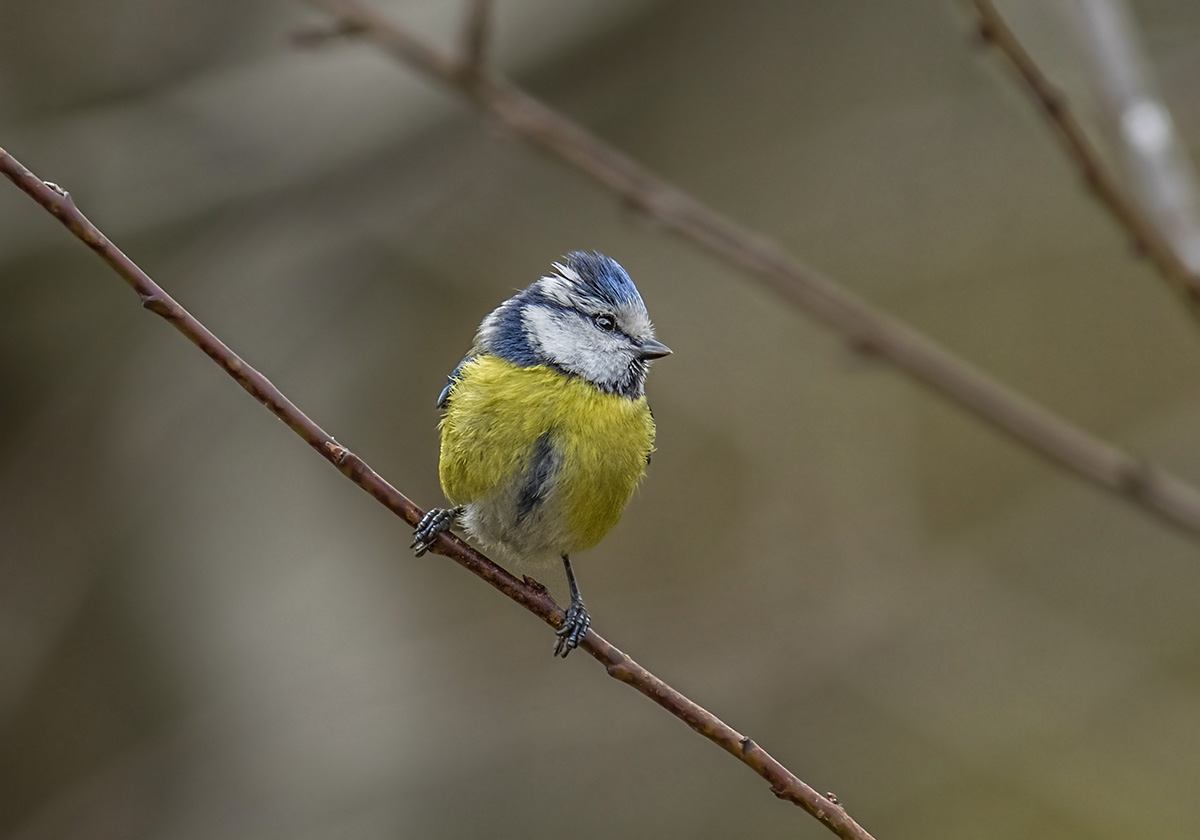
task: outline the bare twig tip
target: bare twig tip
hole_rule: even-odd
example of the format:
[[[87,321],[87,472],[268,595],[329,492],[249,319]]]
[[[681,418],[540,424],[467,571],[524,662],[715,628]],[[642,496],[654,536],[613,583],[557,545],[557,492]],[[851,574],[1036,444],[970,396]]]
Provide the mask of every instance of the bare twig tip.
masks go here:
[[[523,575],[523,581],[528,588],[540,595],[549,595],[547,588],[537,580],[527,575]]]
[[[70,192],[51,181],[43,181],[42,183],[47,187],[59,195],[63,200],[70,200]]]
[[[634,681],[634,675],[630,667],[630,660],[628,656],[622,655],[618,659],[605,663],[605,668],[608,675],[620,681],[632,684]]]

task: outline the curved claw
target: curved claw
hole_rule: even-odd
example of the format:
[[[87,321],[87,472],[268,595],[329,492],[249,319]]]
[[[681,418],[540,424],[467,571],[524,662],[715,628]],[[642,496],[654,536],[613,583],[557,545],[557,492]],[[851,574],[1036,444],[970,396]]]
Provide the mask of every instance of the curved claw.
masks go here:
[[[414,539],[410,547],[415,550],[416,556],[422,556],[432,545],[438,535],[452,528],[463,510],[462,506],[451,508],[433,508],[426,512],[414,530]]]
[[[573,600],[565,613],[564,623],[556,632],[558,638],[553,655],[564,658],[574,649],[578,646],[590,627],[591,619],[589,614],[581,600]]]

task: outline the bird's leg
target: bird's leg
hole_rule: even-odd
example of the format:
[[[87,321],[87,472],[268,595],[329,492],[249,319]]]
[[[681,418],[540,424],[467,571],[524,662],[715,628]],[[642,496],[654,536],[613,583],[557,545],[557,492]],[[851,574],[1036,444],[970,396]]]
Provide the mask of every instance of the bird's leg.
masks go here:
[[[416,556],[422,556],[431,546],[439,534],[449,530],[453,527],[464,509],[462,505],[451,508],[432,508],[426,512],[416,527],[414,533],[414,540],[410,547],[414,549]]]
[[[590,616],[584,605],[567,555],[562,556],[570,592],[570,603],[565,613],[563,625],[556,632],[558,639],[554,652],[555,656],[565,657],[577,647],[589,628],[591,621]]]

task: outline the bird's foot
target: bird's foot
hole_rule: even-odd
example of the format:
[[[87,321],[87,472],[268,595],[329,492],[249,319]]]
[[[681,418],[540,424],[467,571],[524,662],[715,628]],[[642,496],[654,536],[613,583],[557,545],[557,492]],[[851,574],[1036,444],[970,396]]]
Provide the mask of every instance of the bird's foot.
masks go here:
[[[462,505],[452,508],[433,508],[426,512],[416,527],[414,533],[414,540],[410,547],[414,549],[416,556],[422,556],[432,545],[438,535],[452,528],[463,511]]]
[[[558,638],[554,652],[555,656],[565,657],[578,646],[590,627],[591,619],[589,614],[581,600],[573,599],[566,610],[563,624],[556,632]]]

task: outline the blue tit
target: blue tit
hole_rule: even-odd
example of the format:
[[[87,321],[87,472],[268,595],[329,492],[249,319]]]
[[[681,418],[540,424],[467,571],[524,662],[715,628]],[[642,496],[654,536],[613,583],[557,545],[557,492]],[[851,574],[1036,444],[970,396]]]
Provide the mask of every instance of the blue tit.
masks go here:
[[[657,340],[641,295],[625,270],[614,260],[598,253],[572,252],[547,275],[495,308],[481,323],[471,350],[450,376],[437,404],[442,409],[439,478],[450,508],[430,510],[416,527],[413,549],[421,556],[441,532],[459,524],[481,546],[523,566],[562,560],[571,594],[554,653],[565,657],[584,637],[590,624],[568,555],[593,547],[614,526],[643,475],[653,449],[655,424],[643,390],[650,360],[667,356],[672,350]]]

